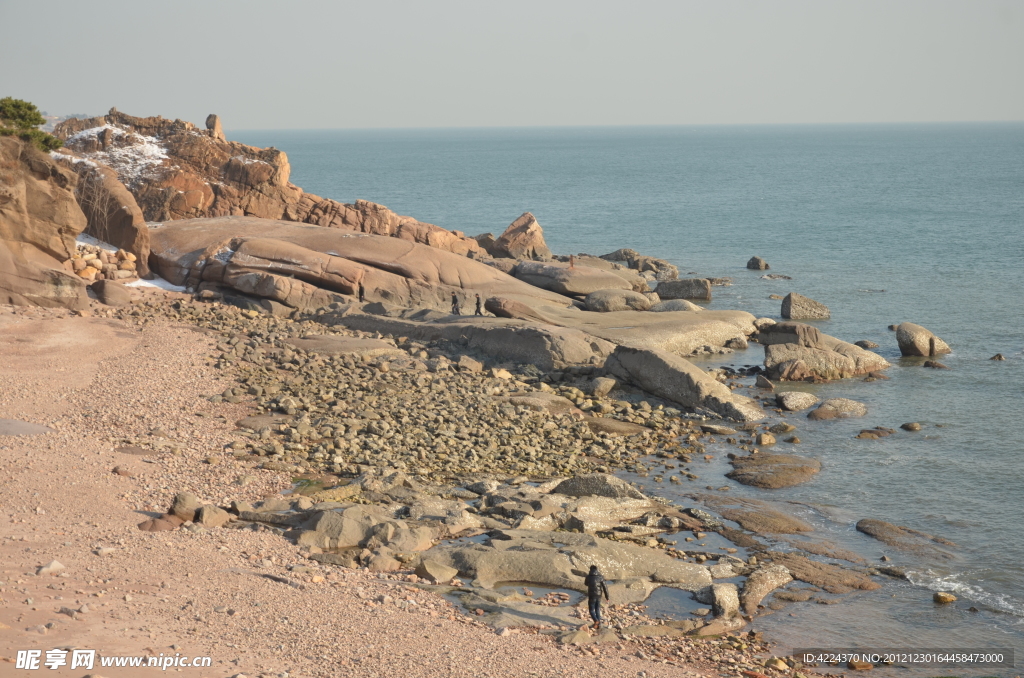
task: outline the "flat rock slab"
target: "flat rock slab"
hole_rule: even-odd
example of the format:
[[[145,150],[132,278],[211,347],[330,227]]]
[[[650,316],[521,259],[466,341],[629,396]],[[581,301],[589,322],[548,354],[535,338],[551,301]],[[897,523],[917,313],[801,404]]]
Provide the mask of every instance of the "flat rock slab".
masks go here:
[[[286,415],[276,414],[265,414],[263,415],[256,415],[243,418],[235,422],[236,427],[258,431],[264,428],[291,421],[292,417]]]
[[[41,425],[23,421],[11,419],[0,419],[0,436],[40,435],[54,432],[54,429]]]
[[[626,422],[611,418],[587,416],[583,420],[594,433],[606,433],[610,435],[630,436],[652,431],[647,427],[630,422]]]
[[[404,351],[382,340],[328,335],[320,335],[301,338],[286,339],[283,343],[304,351],[328,355],[351,354],[362,356],[377,357],[387,355],[407,355]]]
[[[775,489],[792,486],[806,482],[820,471],[821,465],[817,460],[793,455],[778,455],[760,453],[737,458],[731,461],[734,469],[725,476],[741,484],[770,489]]]
[[[719,511],[723,518],[739,523],[743,528],[761,534],[792,534],[813,531],[813,527],[805,522],[781,512],[765,508],[761,508],[754,511],[736,508]]]

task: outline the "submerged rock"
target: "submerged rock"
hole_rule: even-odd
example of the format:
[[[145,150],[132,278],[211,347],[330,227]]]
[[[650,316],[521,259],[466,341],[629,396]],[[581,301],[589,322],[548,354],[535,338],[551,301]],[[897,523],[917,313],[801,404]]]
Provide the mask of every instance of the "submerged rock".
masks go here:
[[[725,476],[745,485],[771,489],[776,489],[800,484],[808,481],[820,471],[821,465],[817,460],[794,455],[758,453],[734,459],[730,462],[735,469]]]

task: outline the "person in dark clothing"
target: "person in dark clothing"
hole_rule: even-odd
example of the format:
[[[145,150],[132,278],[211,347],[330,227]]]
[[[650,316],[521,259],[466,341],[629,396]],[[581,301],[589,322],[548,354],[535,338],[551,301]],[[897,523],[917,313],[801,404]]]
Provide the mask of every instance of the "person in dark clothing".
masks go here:
[[[593,564],[584,580],[587,587],[589,612],[594,622],[594,629],[600,629],[601,619],[601,601],[602,593],[606,600],[610,599],[607,585],[597,566]]]
[[[482,301],[480,295],[476,293],[475,306],[475,316],[483,316],[482,307]]]
[[[364,296],[365,290],[363,285],[361,281],[359,281],[357,289],[358,299],[359,303],[364,303]]]
[[[453,292],[451,297],[452,313],[454,315],[461,315],[459,300],[455,293]]]

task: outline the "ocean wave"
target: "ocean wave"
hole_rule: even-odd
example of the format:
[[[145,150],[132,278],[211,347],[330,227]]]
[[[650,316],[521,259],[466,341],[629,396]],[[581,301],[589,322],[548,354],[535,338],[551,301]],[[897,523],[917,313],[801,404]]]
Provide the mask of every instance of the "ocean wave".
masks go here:
[[[912,584],[936,591],[946,591],[996,610],[1024,618],[1024,601],[1015,598],[1006,594],[992,593],[975,584],[962,581],[967,573],[960,572],[940,574],[930,570],[923,571],[907,571],[907,578]]]

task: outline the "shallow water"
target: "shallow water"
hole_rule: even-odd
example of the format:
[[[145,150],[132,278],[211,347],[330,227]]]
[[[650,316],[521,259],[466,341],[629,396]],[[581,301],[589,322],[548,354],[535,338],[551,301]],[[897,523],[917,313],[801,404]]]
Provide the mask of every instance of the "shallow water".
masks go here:
[[[287,150],[293,166],[292,180],[308,191],[343,201],[365,198],[447,228],[498,234],[526,209],[537,216],[554,251],[602,254],[624,246],[668,259],[684,274],[733,278],[733,286],[715,288],[710,308],[737,308],[778,319],[781,304],[767,295],[797,291],[829,305],[833,319],[815,323],[825,332],[849,341],[871,339],[892,363],[889,382],[850,380],[818,386],[794,386],[824,397],[850,397],[869,404],[869,416],[860,420],[813,422],[798,414],[788,415],[803,442],[794,452],[820,458],[824,470],[807,484],[774,492],[734,486],[727,479],[723,447],[693,485],[733,486],[732,495],[803,503],[795,511],[824,538],[873,560],[885,555],[913,569],[912,582],[888,580],[880,591],[851,595],[843,605],[794,604],[753,624],[786,646],[1011,647],[1024,652],[1024,427],[1020,424],[1024,383],[1024,125],[1016,124],[943,125],[380,131],[269,131],[232,134],[238,141]],[[947,560],[900,553],[854,530],[854,523],[865,517],[879,518],[951,539],[958,544]],[[949,343],[954,353],[939,358],[950,370],[923,369],[919,360],[900,359],[890,323],[922,323]],[[925,429],[872,441],[852,438],[862,428],[899,425],[918,420]],[[743,266],[751,255],[760,255],[790,280],[767,281]],[[761,363],[762,349],[757,345],[714,363]],[[945,608],[931,604],[932,590],[953,591],[961,600]],[[957,671],[960,675],[1013,675],[1003,670]],[[664,484],[656,487],[665,497],[680,489]],[[999,351],[1007,361],[987,360]]]

